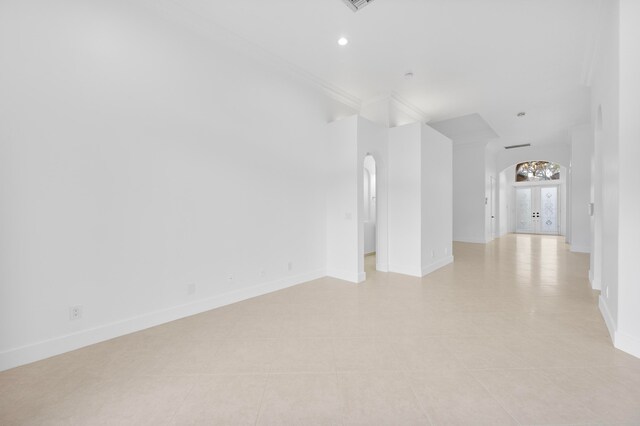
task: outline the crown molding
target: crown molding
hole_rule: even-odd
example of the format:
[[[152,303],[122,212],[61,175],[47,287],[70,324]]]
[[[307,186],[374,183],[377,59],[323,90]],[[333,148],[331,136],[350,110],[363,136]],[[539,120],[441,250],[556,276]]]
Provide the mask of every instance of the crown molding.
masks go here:
[[[360,110],[361,110],[371,105],[382,102],[388,102],[417,121],[425,123],[430,122],[430,117],[423,111],[399,95],[395,92],[390,92],[371,98],[369,98],[361,102]]]
[[[392,92],[390,97],[391,101],[395,102],[398,107],[404,112],[413,118],[420,122],[427,123],[430,121],[430,117],[423,111],[419,108],[400,96],[396,93]]]
[[[146,7],[162,14],[165,20],[181,24],[206,39],[244,53],[250,57],[273,66],[305,81],[321,91],[329,97],[355,110],[360,111],[362,100],[347,91],[334,85],[312,73],[296,65],[276,54],[239,35],[227,28],[213,21],[202,16],[188,7],[174,0],[140,0]]]

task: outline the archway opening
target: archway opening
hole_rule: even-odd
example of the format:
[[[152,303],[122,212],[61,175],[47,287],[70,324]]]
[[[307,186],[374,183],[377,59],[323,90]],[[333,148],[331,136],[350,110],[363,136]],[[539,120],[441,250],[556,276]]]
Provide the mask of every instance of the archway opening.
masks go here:
[[[364,260],[365,272],[370,273],[376,270],[377,234],[377,225],[378,221],[377,206],[376,164],[374,157],[368,153],[364,158],[363,171],[363,219],[364,241]]]

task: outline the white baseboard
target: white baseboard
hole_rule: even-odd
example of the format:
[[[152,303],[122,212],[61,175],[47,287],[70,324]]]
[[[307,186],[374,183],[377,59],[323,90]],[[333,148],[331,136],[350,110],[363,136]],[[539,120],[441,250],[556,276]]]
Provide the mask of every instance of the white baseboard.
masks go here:
[[[423,265],[422,270],[422,276],[424,276],[433,272],[436,270],[441,268],[451,263],[453,263],[454,259],[455,258],[451,255],[450,255],[446,257],[438,260],[431,264],[427,265]]]
[[[634,356],[640,359],[640,339],[639,339],[621,331],[617,331],[614,345],[618,349]]]
[[[327,276],[338,279],[346,281],[353,283],[359,283],[361,278],[361,274],[352,272],[345,271],[334,269],[329,269],[326,274]]]
[[[383,272],[387,272],[389,271],[389,267],[388,264],[384,263],[377,263],[376,266],[376,270],[379,271]]]
[[[599,299],[599,307],[612,340],[614,347],[618,349],[634,356],[640,359],[640,339],[637,338],[617,329],[617,325],[610,313],[602,294]]]
[[[389,271],[392,272],[417,277],[422,277],[444,266],[453,262],[454,258],[451,254],[449,256],[439,259],[432,263],[418,268],[409,266],[395,265],[389,265]]]
[[[400,265],[396,265],[390,264],[389,267],[389,272],[397,273],[417,277],[422,277],[422,271],[420,267],[416,267]]]
[[[616,333],[617,327],[616,322],[609,311],[607,304],[602,295],[600,295],[599,300],[598,306],[606,325],[613,343],[616,344]]]
[[[149,313],[108,324],[13,349],[0,353],[0,371],[6,370],[91,345],[186,317],[290,287],[326,276],[325,270],[317,270],[308,273],[284,278],[274,281],[260,284],[247,288]]]
[[[570,251],[572,252],[583,253],[590,253],[591,248],[589,246],[571,245],[570,247]]]

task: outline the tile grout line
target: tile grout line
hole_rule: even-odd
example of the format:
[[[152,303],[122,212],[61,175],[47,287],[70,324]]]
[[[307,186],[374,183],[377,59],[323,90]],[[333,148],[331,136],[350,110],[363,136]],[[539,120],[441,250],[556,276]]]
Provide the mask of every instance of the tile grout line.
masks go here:
[[[428,410],[424,407],[423,406],[419,400],[415,391],[411,383],[409,381],[408,385],[411,391],[414,398],[414,400],[417,405],[419,409],[428,421],[429,425],[434,426],[436,425],[428,413]],[[408,376],[408,372],[405,372],[405,379],[408,379],[407,374]]]
[[[175,424],[176,417],[188,398],[192,393],[195,387],[196,387],[196,383],[194,382],[189,389],[189,390],[185,395],[181,402],[176,408],[172,416],[171,417],[170,422],[171,424]],[[184,376],[182,377],[186,377],[188,376]],[[198,378],[200,377],[202,376],[198,376]]]
[[[484,389],[491,398],[499,404],[499,406],[519,425],[523,425],[514,415],[511,411],[507,409],[507,408],[500,399],[491,392],[473,373],[473,372],[467,369],[467,373]]]
[[[266,394],[266,391],[272,376],[271,372],[269,371],[266,375],[265,379],[265,383],[263,389],[258,406],[258,409],[256,414],[256,418],[253,426],[257,426],[259,420],[262,413],[263,406],[264,402],[264,398]]]

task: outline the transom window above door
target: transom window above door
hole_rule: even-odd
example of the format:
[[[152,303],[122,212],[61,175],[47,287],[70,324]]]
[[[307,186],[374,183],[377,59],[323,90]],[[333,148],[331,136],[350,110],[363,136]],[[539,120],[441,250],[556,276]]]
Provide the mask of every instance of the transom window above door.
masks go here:
[[[530,161],[517,164],[516,169],[516,182],[560,180],[560,165],[558,164],[546,161]]]

